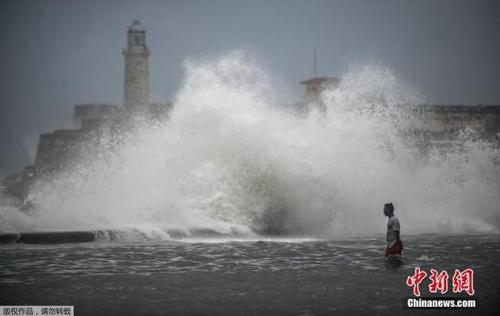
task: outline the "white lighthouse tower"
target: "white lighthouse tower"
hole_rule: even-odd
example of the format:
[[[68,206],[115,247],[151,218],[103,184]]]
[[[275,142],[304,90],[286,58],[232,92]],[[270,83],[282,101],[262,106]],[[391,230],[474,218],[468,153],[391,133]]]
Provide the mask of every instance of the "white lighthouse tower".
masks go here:
[[[127,48],[122,51],[125,58],[124,95],[124,104],[127,110],[138,110],[146,108],[149,103],[149,78],[148,59],[150,54],[150,50],[146,45],[146,32],[145,30],[138,20],[134,20],[132,24],[128,29],[127,34]]]

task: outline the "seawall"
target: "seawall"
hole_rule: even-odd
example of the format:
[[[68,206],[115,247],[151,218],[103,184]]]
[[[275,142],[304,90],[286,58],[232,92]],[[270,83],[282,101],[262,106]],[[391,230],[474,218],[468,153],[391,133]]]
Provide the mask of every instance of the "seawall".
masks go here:
[[[33,244],[54,244],[69,243],[92,242],[96,240],[96,236],[95,232],[87,231],[65,231],[63,232],[32,232],[10,233],[6,233],[0,234],[0,244],[16,243]]]

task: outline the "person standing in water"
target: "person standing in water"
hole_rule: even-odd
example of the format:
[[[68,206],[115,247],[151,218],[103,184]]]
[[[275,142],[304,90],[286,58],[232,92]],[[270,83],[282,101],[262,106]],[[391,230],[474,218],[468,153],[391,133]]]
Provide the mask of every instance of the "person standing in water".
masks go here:
[[[384,215],[388,217],[386,240],[387,238],[387,247],[385,253],[385,257],[396,254],[400,255],[402,254],[403,244],[400,238],[400,224],[398,219],[394,215],[394,207],[392,203],[388,203],[384,205]]]

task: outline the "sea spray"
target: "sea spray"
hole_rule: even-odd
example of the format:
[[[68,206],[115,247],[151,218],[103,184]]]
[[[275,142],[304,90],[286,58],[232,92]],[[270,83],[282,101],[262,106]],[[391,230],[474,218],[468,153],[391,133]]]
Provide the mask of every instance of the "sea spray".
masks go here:
[[[225,236],[249,237],[261,235],[323,237],[357,236],[378,233],[384,230],[383,203],[393,201],[404,233],[451,232],[499,232],[499,166],[493,162],[499,153],[495,146],[464,131],[453,147],[429,149],[424,155],[416,143],[409,141],[404,132],[408,116],[407,105],[420,103],[418,95],[389,69],[380,65],[359,65],[352,67],[344,74],[339,88],[322,94],[321,106],[311,105],[304,116],[285,107],[273,90],[273,81],[266,72],[239,51],[210,62],[187,62],[184,83],[176,97],[169,120],[152,124],[138,122],[134,128],[119,135],[100,134],[86,149],[84,155],[69,168],[52,177],[39,179],[32,187],[29,196],[34,206],[21,222],[11,223],[16,229],[47,230],[51,229],[140,231],[160,239],[176,235],[190,237],[201,231],[212,231]],[[8,210],[2,205],[2,215]]]

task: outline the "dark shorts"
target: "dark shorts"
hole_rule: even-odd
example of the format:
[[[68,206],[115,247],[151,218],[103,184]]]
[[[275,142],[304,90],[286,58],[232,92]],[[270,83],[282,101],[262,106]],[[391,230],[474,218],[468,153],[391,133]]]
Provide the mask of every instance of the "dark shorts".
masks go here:
[[[401,255],[403,247],[403,244],[401,240],[399,241],[398,241],[391,247],[387,247],[385,253],[385,255],[386,257],[392,254],[397,254]]]

